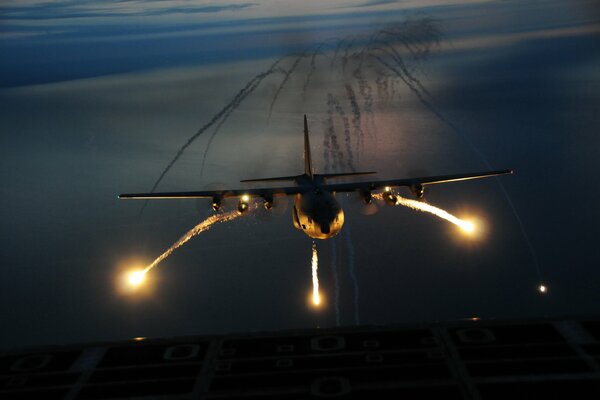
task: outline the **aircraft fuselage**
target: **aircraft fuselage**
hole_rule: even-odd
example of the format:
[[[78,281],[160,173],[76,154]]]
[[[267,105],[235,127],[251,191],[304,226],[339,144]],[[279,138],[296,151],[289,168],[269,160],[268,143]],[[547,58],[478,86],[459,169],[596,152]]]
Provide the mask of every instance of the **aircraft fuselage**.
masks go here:
[[[344,213],[333,193],[322,189],[313,183],[313,189],[306,192],[296,195],[292,213],[294,225],[297,229],[301,230],[310,237],[316,239],[326,239],[336,236],[341,230],[344,223]]]

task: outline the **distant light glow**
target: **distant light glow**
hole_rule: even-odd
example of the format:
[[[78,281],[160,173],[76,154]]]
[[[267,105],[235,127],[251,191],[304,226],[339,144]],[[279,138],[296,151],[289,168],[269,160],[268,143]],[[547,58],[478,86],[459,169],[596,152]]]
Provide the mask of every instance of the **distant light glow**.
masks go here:
[[[540,286],[538,288],[539,292],[543,294],[547,292],[547,286],[543,285],[545,284],[540,284]]]
[[[312,252],[312,278],[313,288],[312,301],[315,306],[319,306],[321,303],[321,298],[319,292],[318,268],[318,255],[316,245],[313,241]]]
[[[241,200],[244,202],[248,202],[250,198],[250,196],[246,194],[245,194],[241,196]]]

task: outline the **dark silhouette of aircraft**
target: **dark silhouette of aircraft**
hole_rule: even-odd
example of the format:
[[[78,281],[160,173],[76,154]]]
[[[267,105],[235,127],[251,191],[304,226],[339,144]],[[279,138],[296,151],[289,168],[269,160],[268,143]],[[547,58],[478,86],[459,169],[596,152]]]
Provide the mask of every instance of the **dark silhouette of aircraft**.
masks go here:
[[[426,186],[436,184],[468,180],[508,174],[512,174],[513,170],[504,170],[414,178],[328,184],[327,179],[372,174],[377,172],[356,172],[321,174],[313,173],[306,114],[304,117],[304,171],[303,175],[242,180],[241,182],[262,182],[293,181],[297,185],[284,187],[233,189],[181,192],[120,194],[119,199],[171,199],[212,198],[212,208],[217,212],[221,207],[222,200],[226,198],[239,198],[238,210],[241,214],[248,210],[250,198],[262,198],[264,209],[271,210],[275,196],[296,196],[292,212],[294,226],[312,238],[319,239],[328,239],[339,233],[344,223],[344,212],[335,197],[336,192],[358,192],[366,205],[372,201],[372,191],[383,189],[385,201],[389,204],[396,204],[396,196],[391,190],[396,187],[408,187],[415,197],[421,200],[424,196]]]

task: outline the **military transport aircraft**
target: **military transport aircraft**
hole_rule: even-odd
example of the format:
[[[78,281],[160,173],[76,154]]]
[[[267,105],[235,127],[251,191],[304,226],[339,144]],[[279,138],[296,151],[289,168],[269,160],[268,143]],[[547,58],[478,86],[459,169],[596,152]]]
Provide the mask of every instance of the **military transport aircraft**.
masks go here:
[[[296,196],[292,212],[294,226],[312,238],[319,239],[328,239],[339,233],[344,223],[344,212],[335,197],[336,192],[358,192],[366,204],[372,201],[372,191],[383,189],[385,202],[395,204],[396,196],[391,190],[396,187],[408,187],[415,197],[423,199],[426,186],[436,184],[482,178],[507,174],[512,174],[512,170],[504,170],[403,179],[397,179],[329,184],[326,180],[334,178],[374,174],[376,172],[357,172],[322,174],[313,174],[309,141],[307,118],[304,114],[304,175],[241,180],[241,182],[260,182],[291,181],[295,182],[295,186],[225,190],[216,190],[181,192],[121,194],[119,199],[173,199],[212,198],[212,208],[216,211],[220,210],[222,200],[228,198],[239,198],[238,210],[241,214],[248,210],[250,198],[262,198],[264,209],[271,210],[275,196]]]

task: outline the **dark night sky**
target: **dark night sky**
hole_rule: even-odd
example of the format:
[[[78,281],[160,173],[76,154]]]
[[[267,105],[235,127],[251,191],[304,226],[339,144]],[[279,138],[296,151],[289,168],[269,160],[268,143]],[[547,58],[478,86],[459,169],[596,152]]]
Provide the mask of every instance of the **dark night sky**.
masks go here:
[[[286,3],[269,1],[215,3],[203,1],[40,2],[7,0],[0,7],[0,217],[0,317],[1,348],[130,338],[136,336],[168,336],[315,327],[362,324],[390,324],[455,320],[468,317],[509,318],[598,314],[600,301],[599,188],[595,183],[600,145],[600,15],[593,1],[500,1],[347,1]],[[283,55],[282,68],[291,68],[299,52],[309,49],[282,90],[268,120],[270,104],[285,76],[280,71],[266,78],[227,119],[213,142],[201,177],[201,162],[212,128],[191,145],[159,186],[159,190],[196,190],[219,183],[240,188],[239,179],[297,174],[302,171],[302,114],[308,113],[316,172],[342,172],[328,164],[324,150],[328,116],[327,94],[335,96],[349,118],[353,115],[345,86],[361,91],[352,60],[343,68],[341,52],[336,64],[331,61],[340,38],[355,39],[347,54],[361,50],[367,36],[394,24],[431,18],[443,34],[426,57],[417,62],[405,51],[408,69],[426,91],[427,106],[399,79],[372,60],[364,65],[366,88],[373,94],[372,114],[364,98],[359,96],[364,147],[340,150],[359,170],[377,170],[381,179],[485,170],[480,153],[492,168],[515,168],[516,175],[500,178],[530,240],[533,255],[514,214],[494,179],[431,188],[427,201],[458,215],[476,215],[483,220],[484,235],[467,241],[450,223],[409,209],[380,206],[377,215],[365,216],[351,197],[339,196],[347,217],[343,232],[333,240],[318,242],[320,279],[326,305],[317,311],[309,306],[311,240],[291,226],[290,202],[268,217],[258,212],[219,226],[193,239],[152,271],[147,291],[125,296],[117,289],[121,271],[133,264],[147,265],[190,228],[212,213],[207,201],[164,201],[150,204],[140,217],[141,203],[117,201],[117,193],[148,191],[180,147],[234,97],[247,82]],[[541,297],[535,258],[550,292]],[[319,43],[325,43],[311,74],[310,56]],[[343,118],[334,114],[335,131],[343,138]],[[336,279],[339,310],[335,311]]]

